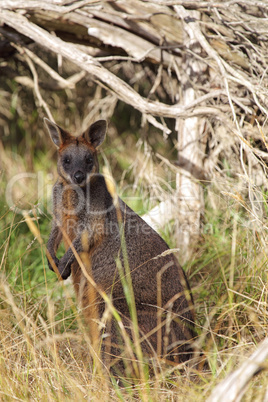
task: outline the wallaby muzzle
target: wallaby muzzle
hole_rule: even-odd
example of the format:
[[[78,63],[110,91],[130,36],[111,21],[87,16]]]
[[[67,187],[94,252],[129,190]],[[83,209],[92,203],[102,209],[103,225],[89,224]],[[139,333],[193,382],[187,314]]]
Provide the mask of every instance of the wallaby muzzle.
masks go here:
[[[81,171],[77,171],[74,175],[74,180],[77,184],[81,184],[85,179],[85,174]]]

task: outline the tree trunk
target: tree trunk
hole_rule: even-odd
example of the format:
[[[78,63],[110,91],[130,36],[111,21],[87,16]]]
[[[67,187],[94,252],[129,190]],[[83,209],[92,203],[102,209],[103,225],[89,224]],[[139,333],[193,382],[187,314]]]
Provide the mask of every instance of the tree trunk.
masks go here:
[[[191,174],[186,175],[183,171],[178,172],[176,180],[178,205],[177,222],[177,245],[180,250],[179,255],[182,265],[189,260],[200,235],[201,220],[204,208],[204,197],[202,183],[196,180],[195,169],[202,171],[205,152],[204,130],[205,122],[203,118],[196,117],[192,117],[184,120],[178,119],[177,122],[178,147],[178,165]],[[201,55],[201,48],[187,24],[186,19],[181,11],[184,11],[183,7],[177,7],[179,15],[183,18],[184,30],[184,45],[187,50],[184,55],[183,60],[181,82],[182,82],[181,93],[181,103],[184,107],[190,104],[196,99],[197,92],[194,87],[195,83],[199,85],[207,80],[207,65],[191,54],[191,50]],[[198,21],[200,18],[200,13],[195,11],[189,12],[186,13]]]

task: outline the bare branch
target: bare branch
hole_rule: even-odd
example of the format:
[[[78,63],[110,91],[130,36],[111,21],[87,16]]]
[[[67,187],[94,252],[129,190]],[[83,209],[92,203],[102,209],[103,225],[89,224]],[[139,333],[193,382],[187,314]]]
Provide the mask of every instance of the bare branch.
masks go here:
[[[173,118],[179,117],[184,118],[189,116],[188,108],[177,104],[172,106],[157,102],[149,101],[141,96],[126,83],[102,66],[97,60],[78,49],[75,45],[62,41],[61,39],[52,35],[43,29],[28,21],[25,17],[3,9],[0,13],[0,19],[6,24],[10,26],[22,34],[29,37],[41,46],[46,48],[55,53],[61,55],[71,61],[82,69],[93,75],[102,82],[109,86],[114,93],[123,101],[129,104],[142,113]],[[201,107],[193,110],[190,114],[191,116],[204,115],[220,115],[218,108]]]

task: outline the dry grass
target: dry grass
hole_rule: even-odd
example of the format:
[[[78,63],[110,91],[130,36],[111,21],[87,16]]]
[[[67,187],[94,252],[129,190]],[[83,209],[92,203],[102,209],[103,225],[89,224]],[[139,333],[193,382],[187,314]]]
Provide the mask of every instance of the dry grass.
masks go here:
[[[0,309],[0,391],[2,400],[49,400],[53,401],[70,400],[132,400],[187,401],[206,400],[217,382],[242,363],[255,349],[257,344],[266,336],[267,322],[267,258],[265,240],[266,233],[265,216],[262,226],[251,208],[252,202],[245,195],[246,181],[236,187],[241,189],[240,193],[224,194],[218,190],[220,183],[210,185],[207,197],[206,224],[202,240],[192,259],[185,268],[190,279],[196,306],[196,319],[199,336],[198,343],[208,361],[208,366],[202,371],[196,371],[185,366],[167,367],[158,362],[160,369],[155,376],[146,376],[135,382],[127,380],[122,388],[111,378],[104,366],[100,371],[97,364],[92,363],[94,354],[89,336],[73,294],[71,285],[57,282],[52,273],[46,271],[44,250],[34,241],[31,233],[27,229],[23,218],[18,218],[4,207],[1,220],[3,244],[1,248]],[[266,376],[262,374],[252,380],[244,400],[263,400],[268,385]],[[154,202],[161,198],[161,182],[165,175],[165,169],[158,173],[159,181],[155,182],[153,188],[155,197]],[[47,217],[35,220],[44,241],[49,230]],[[166,229],[167,238],[172,246],[172,227]],[[225,178],[225,187],[234,187],[234,180]],[[253,187],[254,194],[258,191],[258,197],[266,195],[259,188]],[[38,278],[34,277],[35,269],[38,273]],[[148,179],[147,184],[152,186],[152,181]],[[32,275],[31,281],[27,275]],[[30,265],[31,254],[33,261]]]

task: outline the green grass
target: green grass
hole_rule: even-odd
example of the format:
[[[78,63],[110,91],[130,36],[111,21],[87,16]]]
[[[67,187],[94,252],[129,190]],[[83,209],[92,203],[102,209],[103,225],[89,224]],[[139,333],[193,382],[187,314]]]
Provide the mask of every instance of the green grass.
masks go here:
[[[214,191],[218,200],[217,208],[212,209],[207,201],[204,232],[198,248],[185,267],[192,288],[195,301],[197,330],[199,335],[199,344],[209,363],[205,371],[192,371],[186,367],[181,370],[175,367],[163,367],[155,377],[144,374],[144,381],[138,381],[132,386],[120,388],[115,380],[109,381],[107,373],[99,373],[91,362],[92,349],[71,285],[58,282],[55,274],[48,270],[44,250],[30,231],[22,215],[14,213],[5,203],[5,179],[2,175],[0,205],[0,265],[0,399],[4,401],[20,400],[57,401],[104,400],[199,401],[206,400],[217,382],[240,364],[266,335],[267,321],[267,258],[263,232],[255,230],[247,211],[233,200]],[[258,375],[251,383],[245,400],[262,400],[268,384],[265,375]],[[51,217],[45,206],[36,222],[45,244],[49,234]],[[171,225],[163,230],[163,236],[172,248],[176,243]],[[139,198],[141,193],[137,189],[137,198],[131,207],[141,209],[143,205]],[[42,166],[42,154],[36,165]]]

